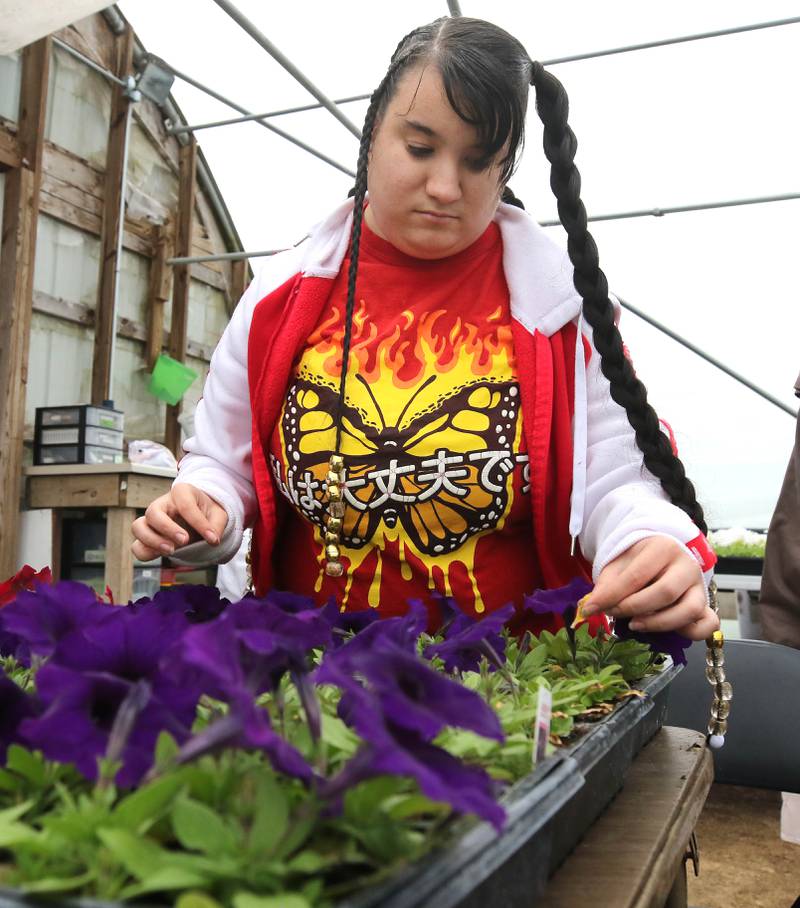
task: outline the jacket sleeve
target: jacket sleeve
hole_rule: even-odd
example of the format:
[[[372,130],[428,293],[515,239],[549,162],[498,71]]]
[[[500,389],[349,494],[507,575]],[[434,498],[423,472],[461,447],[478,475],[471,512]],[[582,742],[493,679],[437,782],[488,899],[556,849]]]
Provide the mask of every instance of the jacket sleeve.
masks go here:
[[[195,412],[194,436],[186,440],[175,483],[188,483],[204,491],[224,508],[228,517],[219,545],[212,546],[202,540],[177,549],[173,561],[185,564],[224,563],[231,559],[240,547],[244,528],[254,523],[256,500],[252,477],[251,413],[247,365],[249,332],[255,307],[267,295],[298,272],[300,259],[299,250],[293,249],[265,261],[239,302],[213,354],[202,397]]]
[[[583,527],[579,537],[582,552],[593,565],[593,578],[595,582],[605,566],[639,540],[650,536],[661,535],[674,539],[697,561],[707,586],[710,581],[715,557],[699,530],[688,515],[670,502],[659,481],[644,465],[643,456],[636,444],[635,435],[624,409],[612,400],[608,381],[600,370],[600,356],[593,345],[586,371],[587,424],[586,491]]]

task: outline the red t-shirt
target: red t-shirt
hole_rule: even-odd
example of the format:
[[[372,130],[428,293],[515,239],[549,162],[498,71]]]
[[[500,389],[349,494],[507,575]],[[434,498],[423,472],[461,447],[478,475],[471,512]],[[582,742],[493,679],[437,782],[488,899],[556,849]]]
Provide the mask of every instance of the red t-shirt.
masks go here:
[[[532,536],[528,471],[499,228],[494,223],[470,247],[451,257],[430,261],[409,257],[363,226],[342,436],[346,475],[346,513],[341,547],[344,577],[326,577],[323,543],[324,480],[334,442],[349,258],[344,261],[323,314],[296,363],[287,396],[270,443],[270,462],[277,485],[289,503],[276,550],[276,585],[326,601],[333,595],[348,610],[379,606],[382,615],[404,613],[409,597],[429,601],[432,591],[451,596],[472,615],[493,610],[542,586]]]

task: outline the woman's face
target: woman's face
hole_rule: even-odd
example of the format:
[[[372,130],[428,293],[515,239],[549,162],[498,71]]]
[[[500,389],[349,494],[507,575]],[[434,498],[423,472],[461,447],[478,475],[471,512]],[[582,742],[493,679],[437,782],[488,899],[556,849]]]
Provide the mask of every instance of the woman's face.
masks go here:
[[[371,230],[406,254],[425,259],[435,259],[455,254],[467,247],[483,233],[493,218],[501,192],[500,177],[502,168],[496,159],[488,162],[477,142],[477,130],[458,116],[449,104],[440,74],[434,65],[409,70],[400,79],[395,92],[376,127],[369,159],[368,176],[369,203],[365,217]]]

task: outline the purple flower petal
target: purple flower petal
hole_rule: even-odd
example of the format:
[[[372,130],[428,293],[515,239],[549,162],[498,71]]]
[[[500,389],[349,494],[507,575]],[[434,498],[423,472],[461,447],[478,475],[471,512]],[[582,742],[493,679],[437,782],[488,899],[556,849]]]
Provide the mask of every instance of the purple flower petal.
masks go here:
[[[581,577],[576,577],[565,586],[550,590],[537,590],[531,596],[524,596],[522,610],[529,610],[538,615],[553,613],[561,615],[567,608],[575,608],[580,600],[592,590],[593,586]]]
[[[653,652],[666,654],[670,656],[676,665],[684,665],[687,661],[685,650],[691,646],[693,641],[676,632],[652,632],[632,631],[629,626],[629,619],[623,618],[617,618],[614,623],[614,634],[622,640],[633,639],[648,645]]]
[[[24,691],[13,681],[0,671],[0,764],[4,763],[8,746],[20,742],[19,727],[23,720],[37,715],[40,707],[37,699]]]
[[[486,643],[490,646],[502,661],[505,654],[505,640],[500,633],[507,623],[517,613],[512,603],[478,621],[463,622],[458,618],[451,624],[450,631],[443,642],[427,646],[424,651],[425,658],[440,657],[444,662],[446,671],[477,671],[482,657],[486,654]]]

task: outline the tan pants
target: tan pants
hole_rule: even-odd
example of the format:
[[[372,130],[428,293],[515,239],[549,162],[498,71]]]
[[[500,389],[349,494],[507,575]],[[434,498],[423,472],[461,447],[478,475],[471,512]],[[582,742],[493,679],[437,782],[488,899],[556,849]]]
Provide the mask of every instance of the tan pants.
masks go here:
[[[798,420],[795,444],[772,520],[768,532],[759,606],[764,639],[800,649],[800,418]]]

